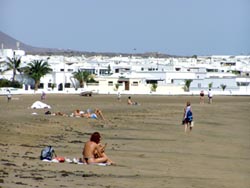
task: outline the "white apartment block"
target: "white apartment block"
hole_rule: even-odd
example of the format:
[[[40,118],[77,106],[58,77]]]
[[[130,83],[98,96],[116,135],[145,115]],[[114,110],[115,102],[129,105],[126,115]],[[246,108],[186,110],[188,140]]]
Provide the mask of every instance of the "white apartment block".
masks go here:
[[[250,95],[250,56],[200,56],[196,58],[173,57],[169,58],[144,58],[135,56],[129,57],[121,57],[123,56],[111,57],[97,56],[91,57],[77,56],[79,57],[25,55],[25,51],[16,50],[15,55],[21,57],[22,67],[34,60],[43,60],[49,63],[53,71],[41,78],[41,83],[38,92],[65,93],[79,93],[83,91],[91,91],[102,94],[115,94],[118,92],[126,94],[160,94],[158,95],[192,94],[196,95],[202,90],[207,91],[210,85],[212,90],[215,94],[228,95]],[[12,76],[12,71],[4,71],[6,67],[5,63],[8,57],[12,58],[14,53],[12,49],[2,49],[0,53],[0,79],[4,78],[11,80]],[[73,78],[73,72],[81,70],[90,72],[98,83],[85,83],[84,88],[79,88],[79,84],[77,80]],[[34,93],[34,81],[26,76],[19,73],[15,78],[23,84],[22,93]],[[184,90],[185,80],[192,80],[189,91]],[[153,83],[157,86],[155,92],[152,88]],[[221,85],[226,85],[226,88],[223,90]],[[54,89],[51,85],[55,85]]]

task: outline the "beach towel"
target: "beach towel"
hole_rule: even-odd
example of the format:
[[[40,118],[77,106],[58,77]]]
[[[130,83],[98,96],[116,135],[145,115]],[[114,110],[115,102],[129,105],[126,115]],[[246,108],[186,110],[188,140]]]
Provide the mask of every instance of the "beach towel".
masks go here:
[[[97,163],[89,164],[82,162],[75,158],[72,159],[64,157],[56,157],[51,160],[45,159],[41,161],[53,163],[62,163],[66,162],[72,164],[86,165],[90,165],[105,166],[109,166],[112,164],[106,163]]]

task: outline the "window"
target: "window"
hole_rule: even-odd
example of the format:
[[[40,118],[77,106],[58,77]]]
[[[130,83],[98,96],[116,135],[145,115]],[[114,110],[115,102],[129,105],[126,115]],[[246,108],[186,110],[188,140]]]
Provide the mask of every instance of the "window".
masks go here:
[[[180,68],[175,68],[176,71],[180,71],[182,69]]]
[[[48,88],[55,88],[56,86],[56,84],[54,83],[48,83]]]
[[[108,86],[113,86],[113,81],[109,81],[108,84]]]
[[[70,88],[70,85],[72,84],[68,83],[65,83],[65,88]]]
[[[63,70],[65,69],[60,69],[61,72],[65,71]]]
[[[44,84],[42,83],[41,82],[38,88],[41,89],[43,89],[44,88]]]
[[[138,86],[138,82],[134,82],[133,81],[132,86]]]

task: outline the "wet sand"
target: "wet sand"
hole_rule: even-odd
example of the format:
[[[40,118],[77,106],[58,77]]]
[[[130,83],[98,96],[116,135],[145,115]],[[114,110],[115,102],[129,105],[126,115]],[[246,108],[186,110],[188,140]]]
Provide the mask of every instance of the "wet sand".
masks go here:
[[[122,101],[118,102],[115,95],[95,95],[91,97],[84,97],[76,95],[63,95],[49,94],[44,102],[52,106],[51,112],[59,111],[70,114],[76,109],[99,108],[103,111],[106,121],[90,119],[55,116],[48,116],[44,115],[45,110],[35,110],[29,108],[35,100],[40,100],[40,95],[15,95],[8,104],[6,97],[0,96],[0,148],[1,154],[0,159],[1,163],[0,174],[0,187],[49,187],[85,187],[126,188],[131,187],[136,188],[167,187],[175,188],[179,187],[192,188],[245,188],[250,186],[250,97],[242,96],[215,96],[213,104],[199,104],[199,96],[156,96],[132,95],[132,99],[142,104],[138,106],[127,106],[126,101],[127,96],[122,95]],[[47,145],[51,145],[55,148],[57,155],[70,158],[81,157],[81,153],[84,142],[88,140],[90,134],[95,131],[99,131],[103,137],[102,143],[108,143],[106,150],[107,155],[116,162],[117,166],[107,166],[81,165],[66,163],[48,163],[39,160],[41,149]],[[192,132],[185,134],[181,121],[183,114],[183,109],[187,100],[190,100],[194,114],[195,125]],[[35,111],[39,115],[32,115]]]

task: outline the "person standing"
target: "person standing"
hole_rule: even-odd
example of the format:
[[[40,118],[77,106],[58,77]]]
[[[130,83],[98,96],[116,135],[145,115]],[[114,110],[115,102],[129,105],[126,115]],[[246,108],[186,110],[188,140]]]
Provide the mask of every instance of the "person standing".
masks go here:
[[[204,95],[204,91],[202,89],[200,92],[200,104],[204,104],[204,97],[205,99]]]
[[[209,89],[208,94],[208,103],[211,104],[212,104],[213,95],[211,89]]]
[[[121,93],[119,91],[117,94],[117,99],[120,103],[121,101]]]
[[[12,98],[12,96],[10,90],[6,90],[8,91],[7,97],[7,101],[10,102]]]
[[[46,94],[43,90],[41,97],[41,100],[45,100],[46,98]]]
[[[186,104],[186,108],[185,106],[184,111],[183,120],[185,128],[185,132],[186,134],[188,127],[191,132],[193,125],[193,115],[191,105],[192,104],[188,101]]]

